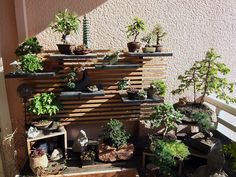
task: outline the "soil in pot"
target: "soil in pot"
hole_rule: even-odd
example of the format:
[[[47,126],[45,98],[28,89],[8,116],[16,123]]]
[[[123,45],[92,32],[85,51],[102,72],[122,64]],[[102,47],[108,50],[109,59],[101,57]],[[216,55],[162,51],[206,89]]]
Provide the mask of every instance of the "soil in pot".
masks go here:
[[[141,43],[137,42],[130,42],[127,44],[129,52],[134,52],[138,51],[141,47]]]
[[[65,54],[69,55],[73,53],[74,45],[68,44],[57,44],[58,49],[61,54]]]

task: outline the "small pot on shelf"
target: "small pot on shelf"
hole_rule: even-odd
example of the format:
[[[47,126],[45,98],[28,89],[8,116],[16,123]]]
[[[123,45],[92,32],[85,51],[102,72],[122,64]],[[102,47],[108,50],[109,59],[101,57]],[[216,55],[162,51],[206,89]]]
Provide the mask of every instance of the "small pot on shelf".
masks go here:
[[[156,51],[156,47],[148,46],[145,46],[143,49],[142,47],[143,53],[154,53]]]
[[[73,52],[73,48],[74,50],[75,45],[67,44],[57,44],[58,49],[61,54],[71,55]]]
[[[133,100],[135,100],[139,98],[138,92],[139,93],[138,89],[133,88],[129,88],[127,91],[128,97],[128,99]]]
[[[32,125],[38,129],[41,129],[42,130],[46,129],[51,125],[52,121],[46,120],[38,120],[40,121],[36,121],[32,122]]]
[[[163,45],[153,45],[154,48],[155,46],[155,52],[163,52],[164,48],[163,50]]]
[[[139,42],[129,42],[127,45],[129,52],[135,52],[139,51],[139,50],[141,47],[141,43]]]

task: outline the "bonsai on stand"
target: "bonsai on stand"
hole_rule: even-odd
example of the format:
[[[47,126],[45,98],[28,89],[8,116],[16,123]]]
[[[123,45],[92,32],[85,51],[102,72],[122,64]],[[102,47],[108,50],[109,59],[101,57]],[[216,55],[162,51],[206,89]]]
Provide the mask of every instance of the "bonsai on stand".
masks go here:
[[[148,98],[153,99],[159,99],[160,97],[165,95],[166,93],[167,87],[165,82],[161,80],[155,80],[151,82],[150,87],[145,90],[147,90],[147,94]]]
[[[156,47],[154,47],[150,45],[151,41],[152,39],[153,41],[153,35],[154,37],[153,33],[149,33],[141,39],[143,42],[146,42],[146,44],[144,48],[142,48],[143,52],[146,53],[154,53],[156,51]]]
[[[156,24],[156,25],[153,30],[152,32],[155,37],[156,35],[156,45],[153,47],[156,47],[156,52],[161,52],[163,51],[163,47],[164,46],[160,45],[160,41],[162,40],[164,36],[166,36],[167,33],[163,31],[163,29],[161,25],[160,24]]]
[[[134,38],[132,42],[130,42],[127,44],[129,52],[135,52],[139,50],[141,46],[141,43],[136,41],[138,40],[137,39],[140,33],[140,32],[145,31],[146,27],[145,28],[145,24],[143,20],[137,17],[136,16],[133,20],[133,23],[127,26],[128,30],[127,28],[127,36],[128,38],[132,37]]]
[[[80,22],[77,15],[73,13],[69,12],[67,9],[63,12],[58,12],[55,17],[55,22],[54,22],[50,25],[51,29],[62,34],[61,41],[64,43],[62,44],[57,44],[59,51],[62,54],[72,54],[74,45],[71,45],[69,41],[69,34],[70,36],[71,32],[75,32],[78,30]]]

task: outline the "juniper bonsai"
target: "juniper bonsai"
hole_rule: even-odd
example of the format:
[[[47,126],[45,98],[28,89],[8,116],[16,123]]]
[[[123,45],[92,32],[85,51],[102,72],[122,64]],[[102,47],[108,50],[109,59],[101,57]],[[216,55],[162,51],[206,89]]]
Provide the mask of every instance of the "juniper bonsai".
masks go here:
[[[156,44],[157,46],[160,45],[160,41],[164,38],[163,37],[167,35],[166,31],[165,33],[161,25],[160,24],[156,24],[156,25],[153,30],[152,33],[152,34],[156,36]]]
[[[180,80],[181,84],[179,85],[177,89],[172,91],[172,94],[179,94],[183,92],[191,87],[193,87],[194,102],[196,104],[197,103],[196,96],[197,92],[200,92],[201,94],[200,104],[202,104],[205,96],[211,94],[211,93],[215,93],[217,98],[221,99],[227,102],[227,103],[231,102],[235,103],[236,102],[236,98],[234,98],[230,97],[228,93],[232,93],[234,91],[234,87],[235,83],[231,83],[224,77],[223,76],[227,75],[230,71],[230,69],[223,63],[217,61],[220,57],[215,51],[212,47],[211,49],[206,52],[206,54],[205,59],[204,59],[200,61],[196,61],[193,65],[189,70],[185,71],[184,75],[182,75],[178,76],[178,80]]]
[[[137,17],[136,16],[133,20],[133,23],[127,26],[128,30],[127,28],[127,36],[129,39],[132,35],[134,38],[134,40],[132,41],[136,42],[137,38],[140,33],[141,32],[146,30],[145,22],[141,19]]]

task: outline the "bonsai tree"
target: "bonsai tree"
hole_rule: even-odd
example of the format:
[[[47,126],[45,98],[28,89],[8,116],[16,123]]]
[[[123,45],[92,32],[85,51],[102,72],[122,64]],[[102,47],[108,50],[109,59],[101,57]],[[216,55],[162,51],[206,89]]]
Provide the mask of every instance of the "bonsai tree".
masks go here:
[[[105,64],[109,64],[112,65],[117,64],[117,63],[119,59],[119,51],[118,51],[114,52],[115,53],[105,55],[104,59],[103,59]]]
[[[233,143],[229,143],[231,144],[224,145],[224,152],[228,155],[230,156],[232,163],[233,170],[236,172],[236,143],[235,142]]]
[[[127,27],[127,36],[128,38],[133,37],[133,41],[128,43],[128,47],[130,52],[134,52],[140,48],[141,46],[141,45],[137,40],[138,37],[141,32],[146,30],[145,22],[141,19],[137,17],[136,16],[133,20],[133,22],[129,25]]]
[[[152,33],[156,38],[156,51],[159,52],[161,51],[161,47],[160,42],[163,38],[163,37],[167,35],[166,31],[165,33],[161,25],[160,24],[156,24],[156,25],[153,30]]]
[[[150,86],[147,90],[148,96],[150,98],[155,99],[156,95],[157,97],[161,96],[164,96],[166,93],[167,87],[165,82],[161,80],[155,80],[151,82]]]
[[[41,52],[42,48],[42,47],[39,43],[36,37],[33,37],[29,38],[22,43],[16,48],[15,52],[16,56],[20,57],[27,54],[37,54]]]
[[[104,134],[103,134],[106,141],[110,143],[113,147],[120,148],[118,147],[124,146],[128,144],[128,140],[130,137],[130,135],[125,131],[123,123],[118,120],[114,119],[111,119],[107,124],[104,129]]]
[[[173,105],[165,103],[164,104],[158,105],[153,108],[154,112],[151,115],[149,119],[151,126],[151,128],[158,128],[161,126],[163,126],[164,127],[163,136],[166,136],[167,132],[171,130],[176,129],[177,123],[181,123],[181,121],[183,117],[183,115],[179,112],[174,109]]]
[[[124,90],[126,87],[130,85],[130,80],[125,78],[121,80],[118,82],[118,90]]]
[[[181,161],[187,158],[190,153],[187,146],[183,143],[181,141],[175,140],[170,140],[152,139],[151,146],[151,151],[152,151],[154,155],[153,162],[157,164],[159,166],[160,170],[161,173],[168,176],[174,176],[175,172],[173,171],[173,167],[176,166],[176,160],[181,160]]]
[[[60,109],[60,107],[61,107],[59,103],[56,99],[56,95],[55,94],[51,92],[52,93],[42,93],[38,95],[34,96],[34,98],[30,101],[28,109],[28,111],[36,115],[47,115],[51,116],[56,114]]]
[[[28,73],[33,73],[38,71],[42,71],[43,69],[43,67],[42,60],[34,54],[28,54],[21,56],[20,60],[19,60],[21,64],[20,67],[21,65],[21,70]]]
[[[66,76],[67,83],[66,84],[66,88],[70,90],[75,90],[76,88],[76,82],[78,82],[78,75],[77,68],[73,67],[75,68],[71,68],[71,70]]]
[[[151,45],[150,44],[152,39],[153,41],[153,33],[148,33],[148,34],[144,36],[141,40],[141,41],[146,43],[145,47],[150,47]]]
[[[181,83],[178,87],[177,89],[172,91],[173,94],[179,94],[183,92],[191,87],[193,87],[194,102],[195,105],[197,103],[196,96],[197,92],[200,92],[201,96],[200,102],[199,103],[202,104],[205,96],[210,94],[212,93],[216,94],[216,97],[220,99],[225,100],[227,103],[232,102],[236,102],[236,99],[229,96],[227,92],[232,93],[234,90],[234,83],[230,83],[224,76],[228,74],[231,70],[223,63],[221,63],[216,60],[220,58],[220,57],[215,51],[212,47],[211,49],[206,52],[206,54],[205,59],[204,59],[200,61],[196,61],[193,65],[189,70],[185,71],[184,75],[179,75],[178,79]]]

